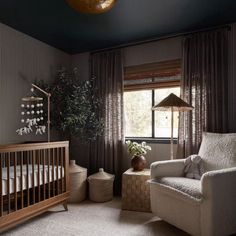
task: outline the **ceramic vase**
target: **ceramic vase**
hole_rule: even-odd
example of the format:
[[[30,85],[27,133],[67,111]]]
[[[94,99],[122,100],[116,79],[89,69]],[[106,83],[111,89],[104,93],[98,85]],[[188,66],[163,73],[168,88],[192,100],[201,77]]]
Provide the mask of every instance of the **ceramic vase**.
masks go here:
[[[131,162],[131,166],[132,166],[134,171],[141,171],[145,168],[146,164],[146,158],[144,156],[136,155],[132,157]]]

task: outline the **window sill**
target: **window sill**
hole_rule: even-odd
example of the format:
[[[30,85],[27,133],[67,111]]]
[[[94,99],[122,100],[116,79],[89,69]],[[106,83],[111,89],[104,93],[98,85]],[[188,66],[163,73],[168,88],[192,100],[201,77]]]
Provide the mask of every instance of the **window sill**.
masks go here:
[[[170,140],[171,142],[170,138],[154,138],[138,137],[125,137],[125,141],[129,140],[137,142],[143,142],[143,141],[150,144],[170,144]],[[177,144],[177,140],[179,139],[175,138],[173,140],[174,145],[175,144]]]

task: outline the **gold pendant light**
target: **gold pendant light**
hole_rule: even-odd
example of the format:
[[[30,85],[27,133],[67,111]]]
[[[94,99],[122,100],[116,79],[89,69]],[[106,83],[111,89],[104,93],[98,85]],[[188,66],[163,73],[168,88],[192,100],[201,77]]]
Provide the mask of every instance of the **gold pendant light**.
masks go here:
[[[102,13],[107,11],[111,9],[114,5],[116,1],[117,0],[65,0],[69,5],[71,7],[75,10],[83,13],[96,14]]]

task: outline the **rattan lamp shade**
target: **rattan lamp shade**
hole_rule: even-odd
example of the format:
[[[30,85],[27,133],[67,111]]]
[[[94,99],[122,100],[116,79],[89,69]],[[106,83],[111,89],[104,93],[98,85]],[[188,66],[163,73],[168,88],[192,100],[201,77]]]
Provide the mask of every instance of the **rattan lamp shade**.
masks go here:
[[[173,107],[173,111],[189,111],[193,109],[193,107],[174,94],[172,93],[164,99],[159,103],[152,108],[152,110],[167,111],[172,109]]]
[[[173,112],[176,111],[182,112],[185,111],[189,111],[193,109],[194,107],[190,105],[174,94],[172,93],[169,95],[159,103],[152,108],[152,110],[165,111],[171,111],[171,150],[170,148],[171,159],[175,158],[173,156]]]

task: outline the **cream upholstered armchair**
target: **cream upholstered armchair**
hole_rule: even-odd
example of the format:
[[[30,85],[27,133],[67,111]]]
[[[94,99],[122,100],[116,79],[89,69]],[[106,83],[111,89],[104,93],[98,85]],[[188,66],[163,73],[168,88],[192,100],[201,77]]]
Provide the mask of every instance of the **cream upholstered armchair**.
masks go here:
[[[204,133],[202,141],[198,155],[202,157],[205,171],[200,180],[190,179],[184,177],[184,159],[180,159],[156,162],[151,164],[151,178],[150,182],[151,208],[154,213],[164,220],[178,227],[192,235],[201,236],[217,236],[230,235],[236,233],[236,134],[226,134]]]

